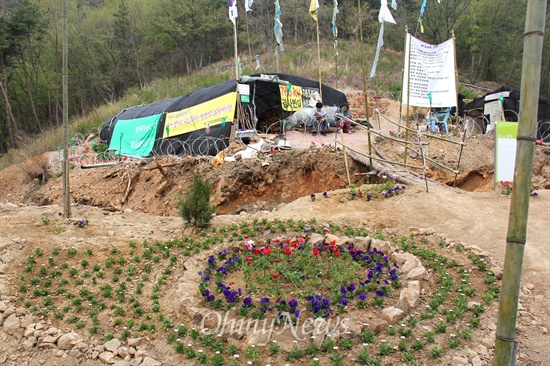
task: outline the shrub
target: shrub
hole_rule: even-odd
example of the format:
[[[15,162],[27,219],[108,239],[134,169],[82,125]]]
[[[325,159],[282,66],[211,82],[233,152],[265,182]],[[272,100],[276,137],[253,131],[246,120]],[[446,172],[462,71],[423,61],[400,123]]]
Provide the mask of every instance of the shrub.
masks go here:
[[[210,203],[210,195],[211,185],[200,177],[196,172],[193,177],[193,182],[190,188],[188,189],[184,198],[178,195],[177,197],[180,214],[184,221],[196,227],[201,228],[208,227],[215,212],[215,206]]]

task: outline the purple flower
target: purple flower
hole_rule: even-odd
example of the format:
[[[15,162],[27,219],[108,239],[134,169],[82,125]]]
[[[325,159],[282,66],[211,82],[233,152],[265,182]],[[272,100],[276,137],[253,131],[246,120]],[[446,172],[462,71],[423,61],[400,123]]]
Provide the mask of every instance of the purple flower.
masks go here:
[[[360,301],[366,301],[367,297],[367,295],[362,293],[357,296]]]
[[[352,283],[347,287],[349,288],[347,288],[349,292],[351,292],[355,291],[356,287],[354,283]]]
[[[213,264],[215,263],[215,259],[214,256],[209,256],[208,261],[209,264]]]
[[[401,189],[406,189],[406,186],[402,185],[404,186],[401,186]]]
[[[207,297],[206,296],[210,295],[210,291],[207,289],[202,292],[202,296],[203,296]]]
[[[300,316],[300,312],[301,314],[300,310],[295,310],[294,312],[294,316],[297,318],[301,317]]]
[[[329,307],[330,305],[330,299],[328,298],[324,298],[323,297],[322,302],[323,307]]]
[[[227,271],[225,266],[222,266],[218,268],[217,271],[218,272],[220,272],[224,274],[225,275],[227,275]]]
[[[372,196],[372,194],[368,193],[370,194],[366,194],[368,195],[366,196],[367,200],[371,200]]]
[[[378,297],[380,297],[385,296],[385,292],[383,290],[377,289],[375,292]]]
[[[323,193],[323,197],[328,198],[328,194],[325,190]]]
[[[207,275],[204,275],[203,278],[204,281],[209,281],[210,279],[211,278]]]
[[[207,297],[207,301],[210,302],[215,300],[215,296],[214,295],[210,295],[208,296]]]
[[[295,309],[298,305],[298,303],[296,299],[291,299],[288,303],[289,307],[293,309]]]
[[[324,312],[324,317],[329,317],[330,315],[330,311],[327,309],[325,309]]]
[[[341,298],[340,300],[340,304],[343,306],[347,306],[348,304],[348,300],[345,298]]]
[[[246,307],[247,307],[251,305],[252,301],[251,297],[245,297],[243,300],[243,305],[241,306]]]
[[[348,294],[348,290],[343,286],[342,285],[340,290],[341,294],[345,297]]]
[[[260,304],[266,304],[271,300],[267,297],[264,297],[260,300]]]
[[[315,306],[314,305],[312,309],[313,313],[316,313],[320,311],[321,309],[322,308],[318,305]]]
[[[309,226],[306,226],[304,229],[305,232],[310,232],[310,230],[311,230]]]
[[[310,196],[312,201],[315,201],[316,199],[316,198],[315,194],[311,194],[311,196]]]

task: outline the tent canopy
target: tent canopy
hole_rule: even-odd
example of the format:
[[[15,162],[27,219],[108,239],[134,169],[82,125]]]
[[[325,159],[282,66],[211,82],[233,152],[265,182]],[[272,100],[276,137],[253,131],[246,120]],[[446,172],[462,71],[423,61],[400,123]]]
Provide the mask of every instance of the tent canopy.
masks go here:
[[[100,131],[100,137],[102,141],[110,144],[117,121],[129,121],[159,114],[163,114],[160,120],[154,137],[156,141],[152,150],[152,154],[178,154],[187,153],[192,155],[213,154],[227,146],[231,131],[232,120],[210,127],[197,129],[191,132],[175,136],[166,136],[165,125],[166,113],[181,111],[229,94],[237,90],[237,84],[245,84],[249,86],[250,98],[248,102],[242,102],[250,107],[255,117],[260,116],[264,113],[276,109],[281,109],[281,92],[280,85],[290,88],[292,86],[298,86],[311,91],[319,91],[319,82],[294,75],[282,74],[256,74],[249,76],[243,76],[238,80],[233,79],[213,86],[196,90],[186,95],[143,105],[131,107],[121,111],[103,124]],[[340,105],[347,102],[345,94],[333,88],[322,85],[322,98],[325,105]],[[197,151],[196,143],[197,139],[201,141],[202,148]],[[212,143],[203,143],[208,136]]]

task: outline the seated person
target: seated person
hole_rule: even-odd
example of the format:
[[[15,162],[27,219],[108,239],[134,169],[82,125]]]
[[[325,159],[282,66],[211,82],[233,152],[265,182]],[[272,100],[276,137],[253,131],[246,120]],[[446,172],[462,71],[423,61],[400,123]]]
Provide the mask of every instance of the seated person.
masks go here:
[[[327,113],[323,107],[323,102],[317,102],[315,107],[312,112],[311,117],[312,125],[313,129],[312,134],[315,136],[317,133],[317,125],[320,125],[321,131],[320,130],[321,135],[325,136],[327,135],[326,131],[328,127],[328,122],[326,118],[327,117]]]
[[[343,118],[339,118],[337,117],[336,119],[339,127],[342,128],[343,132],[351,134],[351,122],[348,120]],[[344,104],[340,106],[338,113],[342,114],[344,117],[352,119],[351,118],[351,114],[349,110],[348,104]]]

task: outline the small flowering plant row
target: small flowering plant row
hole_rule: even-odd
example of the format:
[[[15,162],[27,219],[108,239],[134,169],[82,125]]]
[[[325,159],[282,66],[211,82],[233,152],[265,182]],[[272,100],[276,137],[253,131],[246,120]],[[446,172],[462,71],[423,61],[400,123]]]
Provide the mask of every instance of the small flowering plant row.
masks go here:
[[[276,312],[279,319],[285,311],[297,319],[304,313],[313,317],[329,317],[334,314],[343,314],[350,305],[356,308],[379,307],[383,305],[386,297],[391,295],[392,289],[401,288],[397,264],[391,264],[387,255],[376,249],[365,251],[358,249],[352,244],[343,247],[336,244],[336,240],[328,243],[326,239],[315,244],[309,242],[307,237],[300,236],[286,239],[277,238],[264,241],[258,246],[251,240],[246,240],[243,249],[234,248],[230,251],[224,250],[208,258],[206,267],[198,273],[201,278],[199,290],[206,304],[214,308],[236,309],[239,315],[262,318],[270,311]]]
[[[349,200],[364,199],[368,201],[379,197],[386,198],[396,196],[406,191],[406,185],[397,185],[391,180],[381,184],[372,185],[366,186],[362,186],[358,187],[354,184],[349,185],[348,188],[347,196]],[[322,198],[329,198],[329,194],[326,191],[322,193]],[[315,194],[311,194],[310,199],[315,202],[317,198]]]

